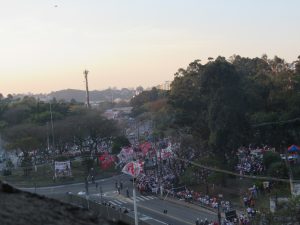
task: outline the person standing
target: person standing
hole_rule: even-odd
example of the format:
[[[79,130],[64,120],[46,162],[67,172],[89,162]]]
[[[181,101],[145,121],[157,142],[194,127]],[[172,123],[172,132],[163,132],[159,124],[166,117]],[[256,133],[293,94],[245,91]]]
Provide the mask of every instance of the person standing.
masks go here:
[[[90,194],[89,193],[88,180],[89,179],[85,178],[85,183],[86,195]]]
[[[199,218],[197,218],[196,222],[195,220],[195,225],[200,225]]]
[[[209,222],[207,218],[205,218],[204,225],[209,225]]]

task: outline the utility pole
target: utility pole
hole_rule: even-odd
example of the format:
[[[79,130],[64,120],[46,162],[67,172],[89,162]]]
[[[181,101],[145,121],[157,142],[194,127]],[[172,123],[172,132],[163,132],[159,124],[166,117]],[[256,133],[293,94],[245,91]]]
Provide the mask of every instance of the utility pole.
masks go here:
[[[88,70],[84,70],[83,73],[85,77],[86,89],[86,107],[89,108],[90,108],[89,94],[88,83],[88,75],[89,71]]]
[[[52,140],[52,147],[55,151],[55,145],[54,136],[54,132],[53,117],[52,110],[51,99],[49,102],[50,113],[50,117],[51,121],[50,120],[51,124],[51,128]]]
[[[136,174],[135,176],[136,172],[135,162],[133,165],[134,169],[133,184],[133,197],[134,209],[134,213],[135,225],[138,225],[138,217],[137,208],[136,197],[135,182]]]

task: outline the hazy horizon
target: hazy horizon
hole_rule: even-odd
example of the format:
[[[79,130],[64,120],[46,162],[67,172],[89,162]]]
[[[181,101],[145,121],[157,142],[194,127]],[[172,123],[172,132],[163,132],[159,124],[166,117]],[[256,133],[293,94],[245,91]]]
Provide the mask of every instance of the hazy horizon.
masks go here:
[[[0,32],[1,36],[0,47],[0,93],[6,95],[10,93],[45,93],[65,89],[77,89],[84,90],[84,81],[83,70],[88,69],[90,90],[102,90],[110,87],[125,88],[141,86],[149,87],[173,80],[174,74],[180,67],[184,68],[193,60],[200,59],[205,63],[207,58],[221,55],[227,58],[235,54],[247,57],[259,57],[265,53],[272,59],[275,54],[289,62],[295,61],[300,53],[300,31],[298,27],[300,2],[295,0],[281,1],[274,0],[230,1],[221,0],[205,1],[189,0],[185,1],[173,0],[118,0],[105,1],[95,0],[47,0],[43,1],[29,0],[25,1],[11,0],[1,3],[0,14]]]

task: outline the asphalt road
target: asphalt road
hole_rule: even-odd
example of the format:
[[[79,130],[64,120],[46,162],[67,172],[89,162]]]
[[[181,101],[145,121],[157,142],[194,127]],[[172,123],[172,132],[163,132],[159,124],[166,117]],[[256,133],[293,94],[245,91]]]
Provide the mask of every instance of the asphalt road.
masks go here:
[[[137,191],[137,203],[139,220],[143,220],[152,225],[184,225],[195,224],[196,218],[212,220],[217,220],[217,216],[214,212],[198,207],[186,204],[181,201],[177,200],[160,199],[159,197],[151,195],[140,195]],[[89,198],[98,201],[105,201],[118,207],[127,207],[133,214],[132,181],[130,181],[130,177],[126,175],[120,175],[113,177],[95,181],[99,184],[97,189],[95,184],[89,184]],[[23,190],[34,192],[43,195],[59,198],[69,192],[76,194],[80,193],[85,195],[85,183],[79,183],[77,184],[73,184],[49,187],[33,188],[23,188]],[[114,185],[116,181],[123,183],[123,189],[119,195]],[[126,189],[129,189],[130,196],[126,197]],[[168,210],[167,214],[163,213],[164,210]],[[100,187],[102,190],[102,196],[101,194]]]

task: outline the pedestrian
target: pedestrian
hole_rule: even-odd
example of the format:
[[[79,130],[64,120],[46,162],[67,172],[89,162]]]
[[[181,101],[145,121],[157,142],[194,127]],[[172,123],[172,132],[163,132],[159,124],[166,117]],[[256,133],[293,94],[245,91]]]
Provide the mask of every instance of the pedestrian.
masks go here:
[[[129,199],[129,191],[127,187],[126,192],[126,194]]]
[[[88,183],[88,179],[86,177],[85,179],[85,185],[86,195],[90,194],[89,193]]]
[[[120,194],[120,186],[117,187],[118,194]]]
[[[204,225],[209,225],[209,222],[207,218],[205,218]]]
[[[116,190],[118,187],[118,183],[119,182],[115,181],[115,186]]]
[[[123,187],[123,184],[121,180],[120,184],[120,188],[122,191]]]
[[[200,225],[199,218],[197,218],[196,222],[195,220],[195,225]]]

